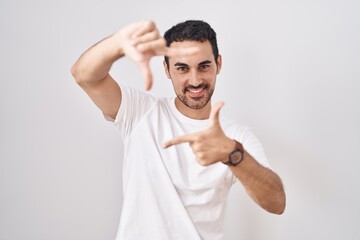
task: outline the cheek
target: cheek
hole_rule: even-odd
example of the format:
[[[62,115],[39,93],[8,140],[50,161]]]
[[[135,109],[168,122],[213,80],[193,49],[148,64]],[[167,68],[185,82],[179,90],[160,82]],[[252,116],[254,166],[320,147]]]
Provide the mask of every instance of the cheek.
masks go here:
[[[186,78],[186,76],[187,74],[183,72],[184,73],[177,71],[174,70],[170,72],[172,77],[174,78],[172,79],[182,79]]]
[[[216,71],[207,71],[209,72],[205,72],[200,75],[202,79],[203,79],[210,83],[211,82],[215,81],[216,77],[217,76]]]
[[[184,84],[185,82],[186,84],[187,79],[188,79],[186,74],[172,73],[172,81],[174,86],[180,86]]]
[[[186,82],[177,76],[172,76],[172,79],[171,79],[174,89],[182,89],[184,85],[184,82]]]

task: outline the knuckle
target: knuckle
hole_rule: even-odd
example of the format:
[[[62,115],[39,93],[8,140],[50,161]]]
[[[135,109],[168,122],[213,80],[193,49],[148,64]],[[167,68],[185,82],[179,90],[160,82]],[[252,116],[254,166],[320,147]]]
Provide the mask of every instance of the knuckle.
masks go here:
[[[198,163],[202,166],[207,166],[207,162],[203,159],[198,159]]]
[[[197,153],[196,158],[200,165],[205,166],[207,165],[206,157],[205,153],[201,152],[199,153]]]
[[[153,28],[155,27],[155,22],[153,20],[149,20],[145,22],[146,27]]]
[[[160,45],[162,46],[166,46],[166,40],[162,37],[159,35],[160,36],[159,41]]]
[[[196,142],[202,141],[202,138],[201,134],[199,134],[194,137],[194,138]]]
[[[151,34],[149,36],[150,40],[154,40],[158,38],[158,33],[155,31],[151,32]]]
[[[202,152],[199,152],[197,155],[198,159],[203,160],[204,160],[205,156],[206,155]]]
[[[156,28],[153,32],[155,36],[158,36],[156,37],[160,36],[160,33],[158,29]]]
[[[208,137],[204,134],[199,134],[198,137],[198,141],[201,142],[205,141]]]

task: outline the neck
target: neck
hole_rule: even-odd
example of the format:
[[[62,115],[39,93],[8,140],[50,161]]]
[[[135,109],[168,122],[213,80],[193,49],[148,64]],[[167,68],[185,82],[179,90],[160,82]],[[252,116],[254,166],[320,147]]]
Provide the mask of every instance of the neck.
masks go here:
[[[182,103],[177,97],[175,100],[175,105],[179,112],[188,117],[192,119],[199,120],[204,120],[209,118],[211,109],[211,101],[208,102],[203,108],[199,109],[194,109],[190,108]]]

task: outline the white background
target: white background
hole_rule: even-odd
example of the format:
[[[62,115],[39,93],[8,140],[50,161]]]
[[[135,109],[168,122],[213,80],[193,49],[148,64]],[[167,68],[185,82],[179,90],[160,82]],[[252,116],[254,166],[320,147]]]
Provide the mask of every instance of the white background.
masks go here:
[[[226,104],[221,113],[252,127],[254,132],[262,142],[273,167],[283,180],[287,195],[287,210],[281,217],[267,213],[252,202],[239,184],[231,190],[227,211],[225,239],[257,240],[360,239],[360,100],[360,2],[356,0],[330,1],[306,0],[298,1],[292,0],[188,1],[126,1],[74,0],[50,1],[0,0],[0,9],[0,240],[92,240],[115,239],[121,208],[121,169],[122,149],[120,136],[113,126],[104,120],[101,113],[73,80],[69,68],[87,48],[131,22],[147,19],[154,19],[162,33],[176,23],[188,19],[201,19],[210,23],[217,32],[220,52],[223,56],[223,69],[218,79],[214,100],[224,100]],[[142,89],[141,75],[136,66],[126,58],[113,65],[112,73],[117,80]],[[165,78],[160,57],[151,61],[156,81],[152,91],[161,96],[173,96],[171,82]]]

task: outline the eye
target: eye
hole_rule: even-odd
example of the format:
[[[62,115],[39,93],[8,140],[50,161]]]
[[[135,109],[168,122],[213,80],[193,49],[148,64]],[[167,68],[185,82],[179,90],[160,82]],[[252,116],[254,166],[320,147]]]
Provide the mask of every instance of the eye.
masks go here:
[[[201,70],[206,70],[211,66],[207,65],[200,65],[199,68]]]
[[[187,71],[188,68],[183,66],[177,68],[176,67],[177,71],[183,72]]]

